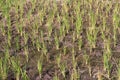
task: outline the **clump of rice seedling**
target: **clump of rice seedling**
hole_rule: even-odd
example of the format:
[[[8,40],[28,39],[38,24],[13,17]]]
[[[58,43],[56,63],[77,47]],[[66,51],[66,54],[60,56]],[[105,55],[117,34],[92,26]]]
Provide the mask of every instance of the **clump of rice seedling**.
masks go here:
[[[83,43],[82,42],[82,38],[80,38],[82,37],[78,38],[78,47],[80,51]]]
[[[40,79],[41,78],[42,68],[43,59],[42,61],[43,57],[42,59],[43,55],[42,57],[41,55],[40,60],[38,60],[37,66],[39,74]]]
[[[55,33],[55,43],[56,49],[59,49],[59,39],[56,32]]]
[[[100,70],[98,70],[97,76],[98,80],[104,80],[102,78],[102,74]]]
[[[70,79],[73,80],[79,79],[79,73],[77,69],[76,70],[77,66],[77,62],[75,58],[75,52],[73,47],[72,50],[72,62],[73,68],[72,73]]]
[[[89,15],[90,15],[90,27],[87,29],[87,39],[88,39],[88,42],[90,46],[90,50],[91,50],[91,48],[95,48],[96,46],[97,33],[98,33],[98,30],[95,25],[96,24],[96,17],[95,14],[91,11]],[[91,52],[91,51],[90,52]]]
[[[26,70],[23,70],[22,73],[22,79],[25,80],[30,80],[26,72]]]
[[[53,80],[59,80],[58,76],[56,74],[53,78]]]
[[[87,65],[89,71],[90,77],[92,75],[91,72],[91,67],[90,62],[90,58],[86,51],[85,50],[83,57],[85,61],[85,65]]]
[[[66,75],[65,74],[67,66],[65,62],[63,63],[61,63],[59,69],[60,67],[60,70],[64,78],[65,78]]]
[[[59,55],[58,54],[56,58],[56,62],[58,66],[59,68],[60,66],[61,58],[61,54],[60,54]]]
[[[120,80],[120,60],[117,68],[117,74],[118,80]]]
[[[114,47],[116,45],[117,37],[117,32],[119,25],[119,18],[118,13],[119,15],[118,8],[118,4],[116,4],[115,7],[113,14],[113,25],[114,23],[113,28],[113,35],[114,43]]]
[[[18,60],[16,61],[11,59],[11,62],[13,70],[15,73],[16,80],[20,80],[20,75],[22,70],[21,69],[20,64]]]
[[[1,58],[0,61],[0,78],[1,80],[5,80],[7,77],[8,72],[7,67],[7,63],[5,59]]]
[[[29,58],[29,56],[28,52],[29,54],[28,47],[27,45],[24,49],[24,53],[26,57],[26,61],[28,62]]]

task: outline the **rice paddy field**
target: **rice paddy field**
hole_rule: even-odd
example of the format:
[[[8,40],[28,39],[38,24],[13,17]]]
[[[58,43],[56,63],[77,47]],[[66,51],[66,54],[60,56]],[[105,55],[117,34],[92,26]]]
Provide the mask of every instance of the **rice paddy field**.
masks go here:
[[[0,0],[0,80],[120,80],[120,0]]]

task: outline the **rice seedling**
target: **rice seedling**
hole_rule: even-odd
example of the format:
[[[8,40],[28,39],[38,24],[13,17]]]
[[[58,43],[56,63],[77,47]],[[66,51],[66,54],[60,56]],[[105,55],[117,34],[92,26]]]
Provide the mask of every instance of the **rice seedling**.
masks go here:
[[[114,43],[114,47],[116,45],[117,35],[117,30],[119,25],[119,21],[118,17],[119,19],[118,14],[118,9],[117,11],[118,7],[118,6],[117,4],[114,10],[113,17],[113,25],[114,23],[113,30],[113,35]]]
[[[0,61],[0,78],[1,80],[5,80],[7,77],[8,72],[7,67],[7,63],[5,59],[1,58]]]
[[[61,58],[61,54],[60,54],[56,56],[56,62],[58,66],[59,68],[60,66]]]
[[[118,80],[120,80],[120,61],[117,68],[118,70],[117,74]]]
[[[60,38],[59,36],[60,41],[64,39],[63,38],[65,37],[65,28],[66,27],[62,26],[60,28]]]
[[[103,56],[103,59],[104,69],[107,73],[107,76],[105,77],[110,78],[110,72],[112,65],[109,61],[110,61],[109,55],[105,53]]]
[[[27,63],[29,58],[28,53],[28,47],[26,47],[24,48],[25,52],[24,53],[26,57],[26,58]]]
[[[70,79],[71,80],[78,80],[79,79],[80,80],[80,73],[78,71],[80,70],[74,69],[72,72]]]
[[[26,70],[23,70],[22,73],[22,79],[25,80],[30,80],[26,72]]]
[[[75,29],[77,37],[78,38],[82,30],[82,13],[84,12],[80,12],[79,6],[80,8],[80,2],[79,2],[75,4],[78,4],[74,7],[77,7],[75,8],[76,18],[76,23],[75,24],[76,28]]]
[[[95,25],[96,23],[96,17],[92,11],[91,11],[89,15],[90,15],[90,23],[91,21],[90,26],[88,29],[87,33],[87,37],[90,47],[90,51],[91,49],[91,48],[95,48],[97,36],[98,30]]]
[[[17,50],[20,49],[19,41],[19,37],[16,37],[15,42],[16,40],[16,48]]]
[[[77,64],[77,62],[75,58],[75,51],[73,47],[72,50],[72,60],[73,68],[75,71]]]
[[[70,26],[69,23],[67,14],[66,13],[63,17],[62,22],[63,20],[63,24],[65,27],[66,33],[70,32],[69,31]]]
[[[52,26],[50,21],[48,24],[48,35],[49,39],[50,39],[52,32]]]
[[[47,53],[48,51],[45,45],[45,43],[42,43],[42,48],[41,46],[43,54],[47,57],[48,57]]]
[[[61,63],[59,69],[60,67],[60,70],[65,80],[65,75],[66,77],[65,73],[67,66],[65,62],[63,63]]]
[[[36,41],[36,44],[35,42],[37,50],[40,51],[41,45],[40,41],[39,43],[39,37]]]
[[[4,58],[0,58],[0,79],[4,80],[7,79],[8,72],[9,68],[8,63],[9,65],[9,57],[10,57],[9,53],[8,46],[6,46],[6,50],[4,56]]]
[[[91,49],[96,47],[96,42],[98,30],[95,28],[89,28],[87,33],[87,37],[90,48],[90,53],[91,51]]]
[[[75,33],[76,32],[73,32],[72,37],[72,42],[74,43],[76,38]]]
[[[77,62],[75,58],[75,52],[73,47],[72,50],[72,62],[73,68],[71,76],[71,80],[74,80],[79,79],[79,73],[77,69],[76,70],[77,66]]]
[[[15,74],[16,80],[20,80],[20,75],[22,70],[21,69],[19,61],[15,61],[13,58],[13,60],[11,59],[12,68]]]
[[[59,79],[56,75],[55,77],[54,75],[53,80],[59,80]]]
[[[103,80],[102,77],[102,75],[100,71],[99,70],[97,74],[98,80]]]
[[[76,29],[77,37],[78,38],[81,32],[82,28],[81,24],[82,26],[82,19],[80,15],[77,15],[76,25]]]
[[[63,52],[65,56],[67,52],[66,51],[67,47],[66,48],[64,45]]]
[[[90,77],[92,75],[91,71],[90,58],[88,54],[87,54],[85,50],[83,57],[85,61],[85,66],[86,64],[89,72]]]
[[[43,55],[42,57],[41,55],[40,60],[38,60],[37,66],[39,74],[39,78],[41,78],[42,69],[43,57],[42,59]]]
[[[57,33],[55,33],[55,43],[57,51],[59,48],[59,38],[57,37]]]
[[[79,50],[81,50],[83,42],[82,44],[82,38],[80,38],[82,37],[78,38],[78,46]]]

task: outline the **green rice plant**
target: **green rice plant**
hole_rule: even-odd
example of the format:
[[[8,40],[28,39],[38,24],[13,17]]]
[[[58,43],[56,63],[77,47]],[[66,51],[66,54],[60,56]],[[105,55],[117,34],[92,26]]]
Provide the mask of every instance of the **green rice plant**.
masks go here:
[[[89,55],[87,55],[86,52],[83,56],[84,60],[86,65],[89,65]]]
[[[25,33],[25,31],[23,35],[24,39],[24,43],[27,44],[28,38],[28,34]]]
[[[67,52],[66,53],[67,47],[65,46],[63,46],[63,52],[65,56]]]
[[[41,78],[42,68],[43,58],[41,57],[43,57],[42,55],[38,61],[37,66],[39,74],[40,79]]]
[[[73,32],[72,37],[73,44],[75,42],[76,36],[75,37],[75,32]]]
[[[31,0],[32,6],[32,10],[31,8],[32,12],[34,10],[36,5],[35,5],[37,1],[38,0]]]
[[[80,51],[83,43],[82,42],[82,38],[80,38],[82,37],[78,38],[78,47]]]
[[[4,35],[5,37],[5,32],[6,32],[3,25],[0,25],[3,37]]]
[[[55,38],[54,36],[55,40],[55,44],[57,51],[59,48],[59,38],[57,37],[57,33],[55,31]]]
[[[23,21],[22,20],[24,19],[21,19],[20,23],[22,24],[17,23],[17,27],[18,25],[17,29],[18,33],[22,36],[23,36]]]
[[[91,49],[91,48],[95,48],[97,36],[98,30],[95,24],[96,24],[96,21],[97,17],[94,13],[93,11],[90,11],[89,15],[90,19],[89,17],[90,23],[90,27],[86,30],[88,30],[87,33],[87,37],[89,45],[90,45],[90,51]]]
[[[76,24],[76,28],[77,38],[78,38],[80,34],[82,29],[81,24],[82,26],[82,18],[81,17],[77,17]]]
[[[117,75],[118,79],[116,80],[120,80],[120,60],[119,63],[117,67]]]
[[[100,27],[102,27],[101,30],[102,28],[101,32],[104,32],[106,29],[106,18],[104,16],[102,21],[103,25]]]
[[[15,45],[17,50],[20,49],[19,41],[19,37],[16,37],[15,40],[15,44],[17,45]]]
[[[0,58],[0,79],[5,80],[6,80],[9,68],[9,58],[10,58],[8,45],[6,46],[5,47],[5,51],[4,56]]]
[[[113,13],[113,35],[114,43],[114,47],[116,45],[117,37],[117,31],[119,27],[119,18],[118,13],[119,15],[118,9],[118,5],[116,5]]]
[[[110,78],[110,69],[111,71],[112,64],[109,63],[110,59],[108,54],[104,53],[103,55],[103,59],[104,69],[107,73],[107,76],[106,77]]]
[[[105,37],[104,46],[104,51],[103,58],[104,70],[107,71],[108,75],[108,79],[110,76],[110,70],[112,66],[109,62],[111,58],[112,55],[110,45],[111,41],[110,43],[110,38],[106,39]]]
[[[62,40],[65,36],[65,27],[62,25],[60,28],[60,35],[59,39]]]
[[[79,74],[76,68],[77,66],[77,62],[75,58],[75,51],[73,47],[72,49],[72,62],[73,68],[71,78],[71,80],[74,80],[79,79]]]
[[[59,67],[62,74],[65,79],[66,74],[65,76],[65,74],[67,66],[65,62],[61,63]]]
[[[99,70],[97,74],[97,76],[98,80],[104,80],[102,78],[102,74]]]
[[[50,39],[52,32],[52,23],[50,22],[48,22],[48,36]]]
[[[112,54],[110,45],[111,43],[110,39],[111,41],[110,37],[109,39],[105,39],[104,46],[104,50],[108,57],[108,59],[110,59]]]
[[[26,70],[22,70],[22,80],[30,80],[26,72]]]
[[[94,29],[89,28],[87,32],[87,39],[88,39],[88,42],[90,46],[90,50],[91,50],[91,48],[95,48],[96,46],[97,33],[98,33],[98,29],[95,28]],[[91,52],[91,51],[90,51]]]
[[[39,42],[39,37],[38,40],[37,38],[35,42],[37,43],[35,43],[36,45],[37,50],[40,51],[41,45],[40,40]]]
[[[65,2],[63,3],[62,4],[62,15],[63,13],[65,17],[68,13],[68,6],[66,4],[68,3]]]
[[[8,72],[7,63],[5,59],[3,58],[1,58],[0,61],[0,79],[2,80],[6,80]]]
[[[60,24],[59,35],[59,40],[62,41],[65,36],[66,31],[65,30],[65,25],[64,24]],[[62,20],[60,15],[58,13],[57,15],[57,19],[59,23],[63,22],[63,20]]]
[[[48,62],[48,57],[47,53],[48,51],[44,42],[41,44],[42,53],[46,56]]]
[[[82,18],[80,12],[79,14],[77,10],[76,14],[77,12],[76,17],[76,24],[75,22],[76,26],[75,30],[77,34],[77,38],[78,38],[81,32],[82,28]]]
[[[76,59],[75,58],[75,51],[73,46],[72,51],[72,59],[73,69],[76,69],[77,63]]]
[[[80,80],[80,75],[79,70],[75,69],[73,69],[72,72],[70,79],[71,80]]]
[[[56,62],[58,66],[59,68],[60,66],[61,58],[61,54],[58,54],[56,57]]]
[[[62,18],[63,24],[65,27],[66,33],[68,33],[70,28],[68,17],[68,14],[65,14]]]
[[[40,37],[41,43],[44,43],[43,32],[41,29],[40,33]]]
[[[16,80],[20,80],[20,75],[22,70],[21,69],[20,64],[18,60],[12,60],[11,58],[11,62],[12,68],[15,73]]]
[[[29,50],[28,52],[28,46],[27,46],[25,47],[24,48],[24,53],[26,57],[26,58],[27,63],[29,58],[28,54]]]
[[[18,3],[21,3],[17,6],[19,6],[19,14],[20,12],[19,17],[21,19],[22,19],[24,11],[23,7],[24,5],[24,1],[22,0]]]
[[[56,1],[53,1],[52,5],[53,3],[53,11],[55,15],[55,11],[56,13],[58,9]]]
[[[53,80],[59,80],[58,76],[56,74],[53,78]]]
[[[112,8],[112,3],[108,3],[110,4],[106,5],[106,17],[108,17],[109,11],[110,13],[110,9]]]
[[[89,55],[85,52],[87,51],[85,51],[83,56],[84,62],[85,60],[85,65],[87,65],[89,71],[90,77],[92,75],[91,72],[90,59]]]
[[[110,78],[110,70],[112,66],[109,61],[110,61],[112,55],[111,50],[111,46],[110,48],[111,41],[110,40],[112,39],[109,38],[107,39],[104,34],[105,33],[102,33],[104,42],[104,52],[103,57],[104,71],[108,72],[107,73],[107,76],[105,77]]]
[[[7,41],[9,48],[11,45],[11,32],[9,31],[10,29],[7,31]]]
[[[90,25],[92,30],[95,29],[96,26],[95,26],[97,18],[97,15],[92,11],[90,11],[89,15],[91,24],[90,22]]]

